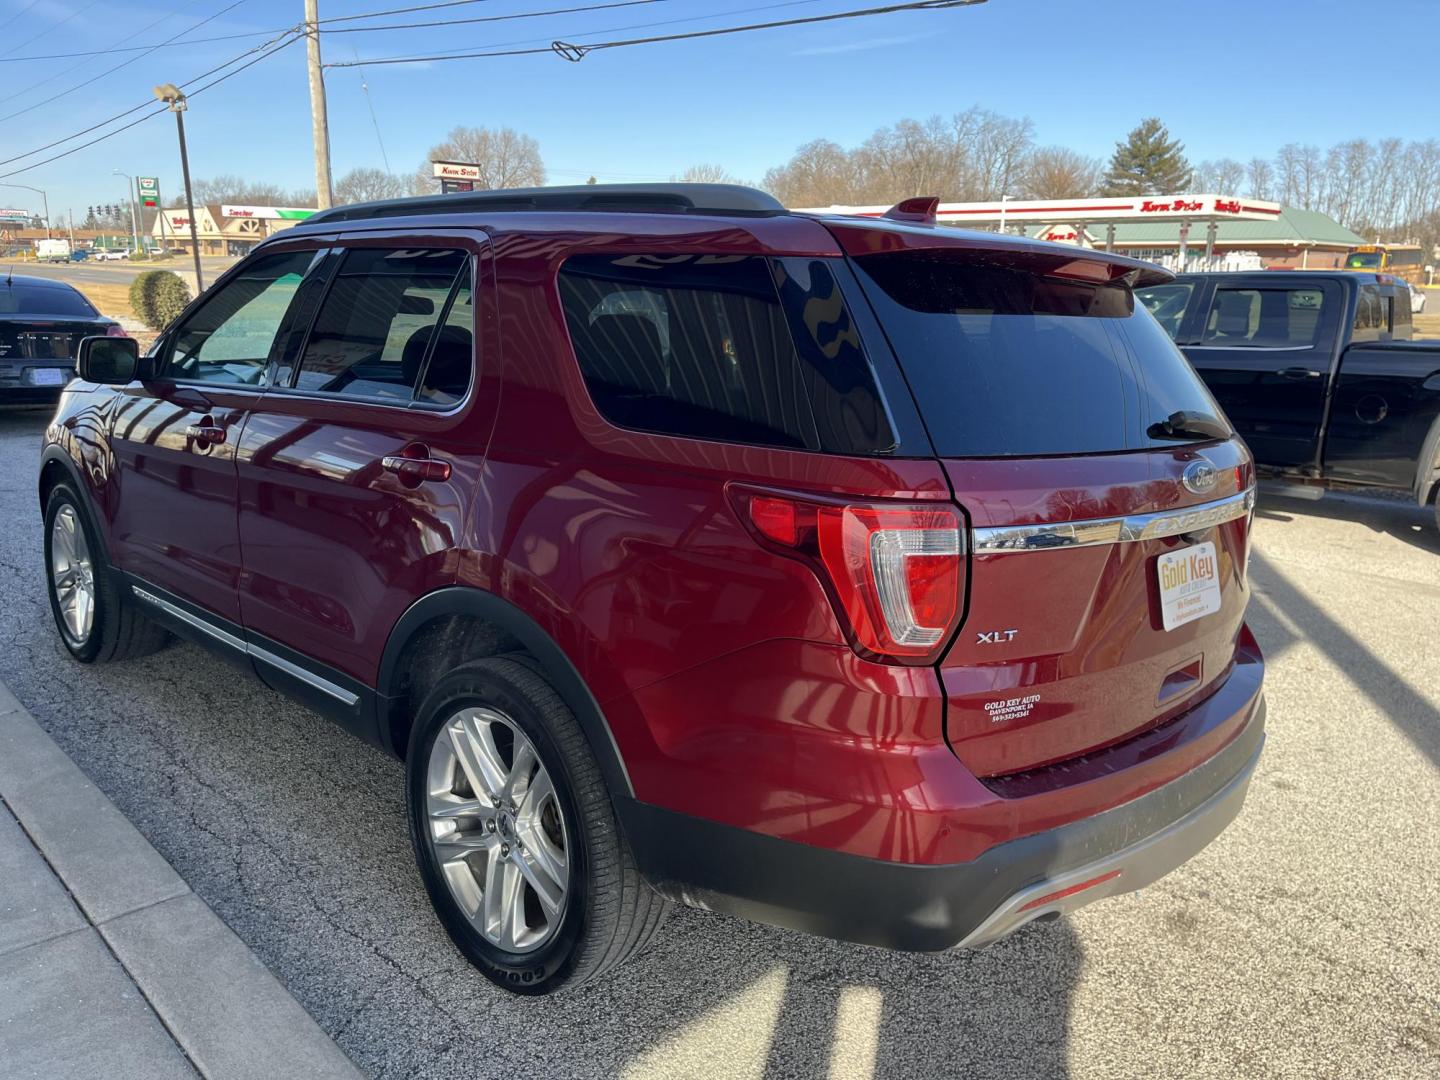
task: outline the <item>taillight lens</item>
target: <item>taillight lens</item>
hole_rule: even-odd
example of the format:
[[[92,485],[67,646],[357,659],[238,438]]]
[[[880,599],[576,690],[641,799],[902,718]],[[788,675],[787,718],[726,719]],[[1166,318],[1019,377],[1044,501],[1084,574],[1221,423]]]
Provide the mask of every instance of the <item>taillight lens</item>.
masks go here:
[[[111,324],[107,326],[105,336],[114,337],[127,337],[128,335],[125,329],[120,324]]]
[[[804,500],[770,494],[742,494],[743,511],[756,532],[764,539],[807,558],[822,571],[855,647],[864,654],[913,662],[933,659],[952,634],[959,618],[963,580],[963,535],[961,517],[952,507],[815,504]]]

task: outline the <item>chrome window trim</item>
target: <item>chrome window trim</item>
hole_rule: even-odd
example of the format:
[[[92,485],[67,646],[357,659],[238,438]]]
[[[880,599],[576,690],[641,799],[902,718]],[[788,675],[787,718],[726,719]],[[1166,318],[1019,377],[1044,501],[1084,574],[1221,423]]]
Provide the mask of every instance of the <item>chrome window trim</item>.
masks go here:
[[[1176,510],[1140,515],[1057,523],[975,528],[973,553],[978,556],[1055,550],[1061,548],[1114,544],[1160,539],[1202,530],[1249,515],[1255,504],[1255,488],[1251,488],[1220,500]]]
[[[354,707],[359,701],[360,696],[253,643],[245,641],[203,618],[157,596],[133,583],[130,590],[137,597],[238,652],[269,664],[337,700],[348,707]]]

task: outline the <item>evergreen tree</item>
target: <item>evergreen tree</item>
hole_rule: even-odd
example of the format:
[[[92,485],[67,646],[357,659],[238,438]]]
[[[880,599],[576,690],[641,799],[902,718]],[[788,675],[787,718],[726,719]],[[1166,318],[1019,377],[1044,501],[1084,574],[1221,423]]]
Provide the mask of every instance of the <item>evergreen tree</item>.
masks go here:
[[[1172,140],[1167,129],[1158,118],[1146,118],[1128,135],[1125,141],[1117,143],[1106,178],[1105,195],[1125,197],[1158,194],[1180,194],[1190,183],[1191,169],[1183,154],[1183,145],[1177,140]]]

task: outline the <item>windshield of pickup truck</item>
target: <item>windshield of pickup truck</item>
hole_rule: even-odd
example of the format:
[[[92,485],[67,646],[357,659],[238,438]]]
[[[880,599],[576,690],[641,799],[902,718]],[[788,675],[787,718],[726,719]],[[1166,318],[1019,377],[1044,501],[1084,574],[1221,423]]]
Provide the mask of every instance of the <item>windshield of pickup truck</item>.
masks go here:
[[[1171,339],[1125,286],[1057,277],[1015,255],[946,251],[859,256],[860,277],[909,381],[937,452],[946,457],[1055,455],[1119,451],[1202,441],[1230,428],[1218,406]],[[1192,422],[1169,424],[1175,414],[1184,414]]]

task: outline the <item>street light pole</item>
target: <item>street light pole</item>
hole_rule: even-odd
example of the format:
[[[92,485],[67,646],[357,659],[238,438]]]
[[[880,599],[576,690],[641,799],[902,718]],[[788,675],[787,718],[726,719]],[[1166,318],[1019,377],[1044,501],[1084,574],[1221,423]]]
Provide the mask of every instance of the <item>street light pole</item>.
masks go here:
[[[13,187],[28,190],[36,193],[41,194],[44,208],[44,215],[47,238],[51,238],[50,216],[48,209],[48,194],[42,189],[28,185],[13,183],[2,183],[0,186]]]
[[[131,248],[132,254],[139,246],[139,228],[136,218],[136,205],[131,197],[133,193],[131,183],[133,177],[117,169],[112,171],[112,175],[119,175],[127,179],[127,204],[129,208],[132,222],[132,244]]]
[[[197,231],[183,119],[188,103],[185,95],[173,84],[167,83],[154,88],[154,94],[176,115],[180,153],[196,278],[197,295],[204,290]]]

